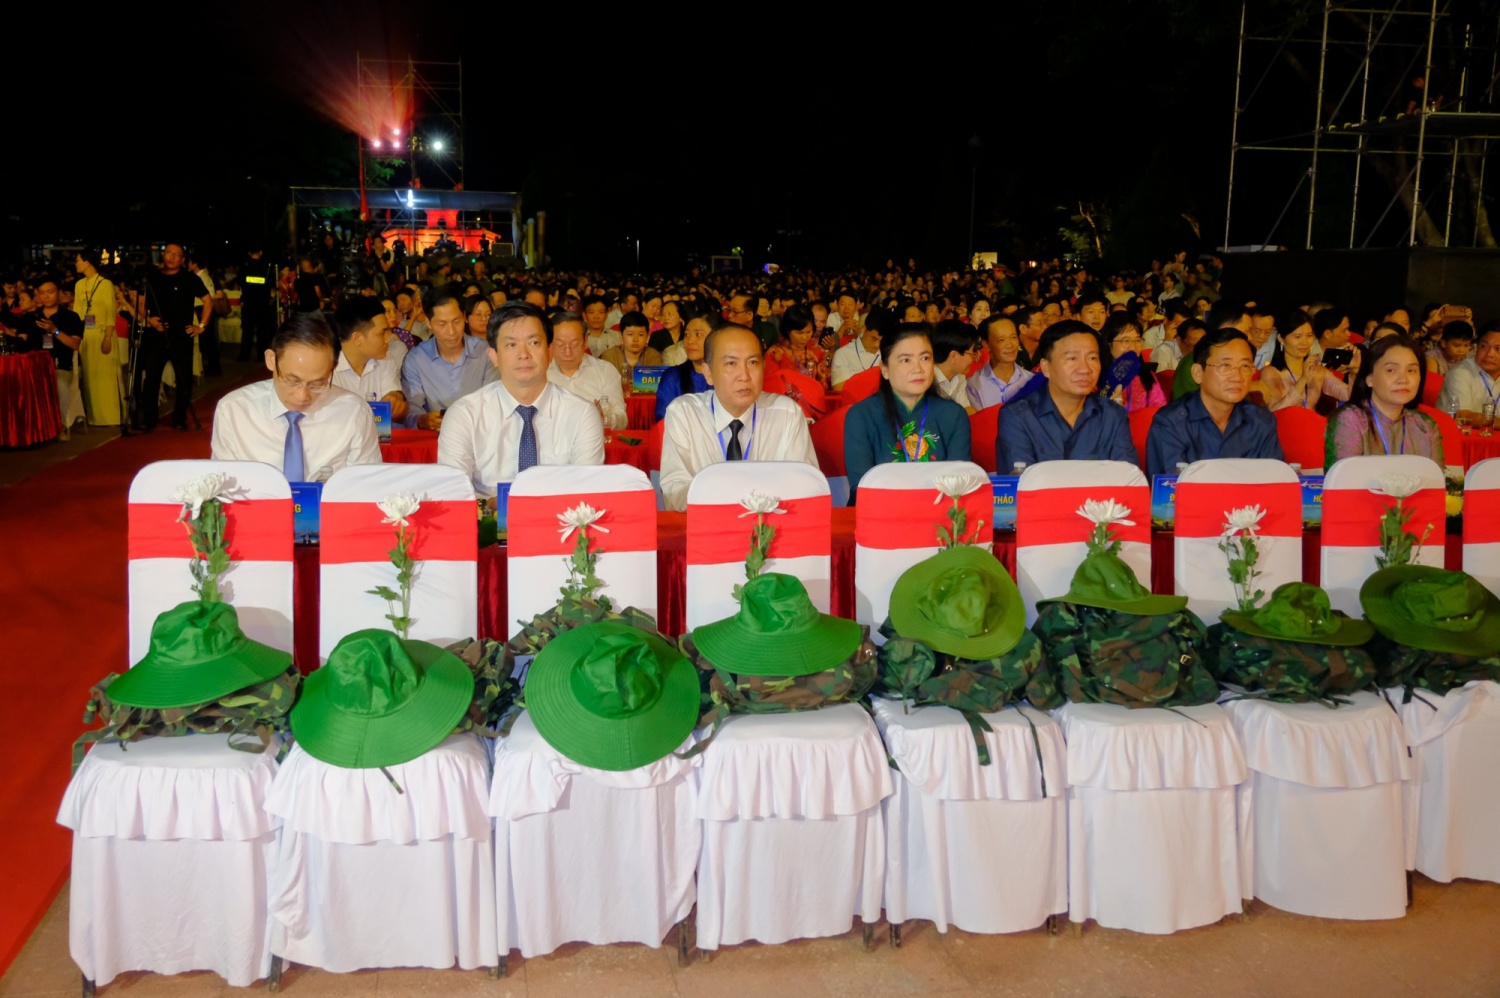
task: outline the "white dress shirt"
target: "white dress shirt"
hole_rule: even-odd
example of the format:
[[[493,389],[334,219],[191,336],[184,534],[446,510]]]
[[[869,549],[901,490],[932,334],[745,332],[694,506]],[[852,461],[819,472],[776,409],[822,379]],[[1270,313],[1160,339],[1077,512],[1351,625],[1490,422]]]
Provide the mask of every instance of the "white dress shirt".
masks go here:
[[[834,351],[831,364],[830,383],[834,386],[840,386],[850,378],[879,364],[879,352],[878,347],[873,351],[866,348],[858,337]]]
[[[597,400],[602,404],[604,427],[615,430],[626,429],[627,415],[620,372],[611,364],[585,353],[578,368],[572,376],[563,373],[554,360],[548,365],[547,380],[592,404]]]
[[[965,407],[970,406],[967,376],[963,373],[955,374],[952,379],[945,379],[940,369],[934,368],[934,374],[938,390],[940,395]]]
[[[745,460],[803,462],[817,469],[818,462],[802,407],[785,396],[762,392],[752,409],[740,417],[732,416],[718,401],[713,390],[678,397],[667,407],[662,447],[660,485],[667,510],[685,511],[688,489],[695,474],[709,464],[724,462],[729,438],[729,423],[737,417],[744,423],[738,434]]]
[[[685,349],[681,341],[671,345],[661,352],[662,361],[665,366],[677,366],[688,361]]]
[[[300,422],[304,453],[304,472],[307,481],[324,481],[335,472],[347,466],[383,463],[373,417],[365,400],[342,388],[334,387],[316,397]],[[218,402],[213,419],[211,454],[215,460],[259,461],[282,471],[288,426],[283,414],[288,411],[275,392],[274,379],[266,379],[230,392]]]
[[[606,328],[600,334],[595,335],[586,331],[586,348],[589,354],[595,357],[599,357],[610,348],[622,345],[622,337],[620,332]]]
[[[438,446],[438,462],[463,470],[470,477],[477,494],[488,497],[496,494],[496,483],[511,481],[516,477],[523,420],[516,410],[519,403],[498,380],[452,402],[441,425]],[[604,461],[603,427],[596,408],[581,398],[549,382],[533,404],[538,410],[532,421],[538,446],[538,465],[602,465]]]
[[[1167,340],[1152,348],[1151,357],[1151,362],[1155,364],[1157,371],[1175,371],[1182,358],[1180,342],[1175,338],[1171,340]]]
[[[366,401],[379,401],[389,393],[402,391],[400,375],[401,369],[399,362],[393,363],[389,356],[383,359],[367,358],[362,375],[355,373],[345,354],[340,353],[332,378],[334,385],[349,392]]]
[[[1450,412],[1456,401],[1458,409],[1479,412],[1486,402],[1500,402],[1500,379],[1490,377],[1479,367],[1475,358],[1471,356],[1452,366],[1444,378],[1443,385],[1437,400],[1436,407],[1444,412]]]

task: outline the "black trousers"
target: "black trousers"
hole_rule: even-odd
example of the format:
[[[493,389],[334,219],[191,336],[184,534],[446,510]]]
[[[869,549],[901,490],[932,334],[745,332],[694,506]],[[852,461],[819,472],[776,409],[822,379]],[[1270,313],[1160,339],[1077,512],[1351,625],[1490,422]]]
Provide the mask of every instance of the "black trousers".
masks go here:
[[[222,375],[222,369],[218,336],[219,319],[218,315],[212,315],[208,324],[199,335],[199,346],[202,359],[204,377],[216,377]]]
[[[164,368],[169,361],[173,364],[176,383],[172,421],[174,425],[185,425],[192,396],[193,374],[193,338],[184,331],[170,330],[162,333],[149,328],[143,331],[139,345],[141,354],[138,366],[140,385],[135,394],[137,410],[137,424],[146,429],[153,429],[157,423],[160,393]]]
[[[269,347],[275,331],[275,309],[271,303],[252,303],[242,305],[242,337],[239,356],[240,360],[259,359]]]

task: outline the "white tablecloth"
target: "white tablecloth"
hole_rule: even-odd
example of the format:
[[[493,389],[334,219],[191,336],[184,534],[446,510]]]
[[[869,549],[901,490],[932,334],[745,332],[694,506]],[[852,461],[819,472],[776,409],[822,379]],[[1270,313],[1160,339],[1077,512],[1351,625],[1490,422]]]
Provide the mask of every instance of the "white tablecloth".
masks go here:
[[[1104,926],[1163,934],[1210,923],[1240,910],[1243,889],[1234,789],[1247,778],[1244,757],[1227,715],[1216,704],[1185,708],[1133,710],[1115,705],[1069,703],[1055,712],[1067,742],[1070,919],[1080,923],[1091,917]]]
[[[1415,777],[1408,785],[1413,867],[1433,879],[1445,883],[1460,877],[1500,882],[1500,774],[1500,683],[1475,681],[1442,697],[1418,690],[1410,702],[1403,704],[1400,689],[1386,692],[1391,703],[1397,705],[1414,754]]]
[[[1354,702],[1332,710],[1317,703],[1283,704],[1260,700],[1227,700],[1223,705],[1239,735],[1251,774],[1239,792],[1243,864],[1252,872],[1253,895],[1280,909],[1317,917],[1356,919],[1398,918],[1404,914],[1406,856],[1402,788],[1412,771],[1405,736],[1395,712],[1374,693],[1360,692],[1349,698]]]
[[[74,831],[72,875],[70,885],[70,953],[85,976],[103,987],[124,971],[143,970],[164,974],[210,969],[235,986],[247,986],[270,971],[266,893],[274,851],[274,819],[263,806],[276,769],[275,748],[259,754],[230,749],[225,735],[191,735],[146,739],[123,747],[118,743],[96,743],[68,785],[56,820]]]
[[[768,943],[847,932],[856,914],[868,921],[879,919],[885,858],[880,803],[893,789],[884,747],[868,714],[859,705],[845,704],[814,711],[775,715],[737,715],[727,720],[703,755],[699,815],[704,821],[704,842],[698,869],[697,941],[705,951],[753,939]]]
[[[696,815],[699,758],[684,760],[671,755],[647,766],[619,773],[586,768],[562,756],[541,738],[528,714],[523,713],[497,747],[487,811],[494,817],[497,921],[501,953],[517,948],[527,958],[544,955],[571,941],[605,944],[634,941],[658,948],[672,926],[687,917],[696,900],[694,877],[702,842],[702,826]]]
[[[895,793],[883,803],[887,861],[884,897],[887,920],[896,925],[911,917],[932,920],[941,932],[951,924],[971,932],[998,933],[1030,930],[1067,907],[1067,844],[1064,800],[1066,751],[1059,726],[1043,713],[1025,707],[982,715],[991,728],[984,736],[992,762],[980,766],[973,731],[961,713],[948,707],[927,706],[905,712],[900,701],[874,699],[875,720],[900,771],[895,780]],[[1040,743],[1043,766],[1038,765],[1036,743]]]
[[[379,769],[343,769],[320,762],[294,746],[274,784],[266,807],[283,820],[270,905],[273,952],[291,961],[336,972],[375,967],[474,968],[498,963],[491,827],[483,806],[488,792],[489,758],[477,735],[454,735],[415,761],[387,768],[405,793],[398,793]]]

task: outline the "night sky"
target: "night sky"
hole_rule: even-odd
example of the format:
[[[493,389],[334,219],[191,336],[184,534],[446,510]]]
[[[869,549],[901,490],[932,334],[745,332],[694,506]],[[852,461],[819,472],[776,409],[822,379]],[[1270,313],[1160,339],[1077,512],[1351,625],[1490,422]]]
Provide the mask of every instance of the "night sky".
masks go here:
[[[817,266],[877,265],[889,256],[947,265],[966,256],[973,195],[974,247],[1013,259],[1062,249],[1058,231],[1083,202],[1107,220],[1106,255],[1133,266],[1173,249],[1212,246],[1222,240],[1239,7],[1174,0],[1128,0],[1113,4],[996,5],[889,20],[869,11],[831,21],[752,11],[731,20],[720,7],[697,16],[606,21],[577,10],[561,22],[493,6],[420,15],[409,5],[258,3],[148,26],[121,12],[92,13],[22,56],[17,76],[33,83],[14,100],[0,239],[5,247],[86,239],[119,244],[182,238],[228,262],[251,240],[282,246],[287,186],[355,185],[355,133],[393,114],[359,106],[354,56],[463,61],[467,189],[520,191],[527,215],[548,211],[548,252],[562,266],[633,267],[636,238],[644,269],[674,269],[690,256],[741,247],[751,259]],[[1308,128],[1314,111],[1306,95],[1316,49],[1247,52],[1247,73],[1273,65],[1246,121],[1266,136]],[[1233,242],[1260,242],[1307,164],[1241,158]],[[1265,2],[1251,13],[1277,28],[1314,5]],[[1391,64],[1375,96],[1397,100],[1404,66]],[[427,187],[444,185],[440,170],[420,166]],[[1493,18],[1498,0],[1472,0],[1470,7]]]

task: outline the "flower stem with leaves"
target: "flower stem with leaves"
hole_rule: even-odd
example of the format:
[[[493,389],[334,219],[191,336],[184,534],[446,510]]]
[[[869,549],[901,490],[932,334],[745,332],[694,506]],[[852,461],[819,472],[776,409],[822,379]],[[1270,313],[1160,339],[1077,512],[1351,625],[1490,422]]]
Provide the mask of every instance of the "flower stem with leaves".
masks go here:
[[[223,601],[218,582],[228,569],[230,560],[225,541],[226,515],[221,502],[215,498],[203,502],[196,516],[186,515],[182,520],[188,532],[190,542],[197,556],[190,563],[190,570],[194,581],[191,587],[203,603],[215,603]]]
[[[388,552],[388,557],[397,571],[398,591],[384,584],[366,592],[386,600],[391,606],[386,618],[403,640],[408,639],[412,622],[411,611],[411,598],[412,586],[416,571],[416,563],[410,554],[410,545],[415,533],[414,529],[403,522],[398,522],[395,527],[397,546]],[[395,611],[399,603],[399,612]]]

